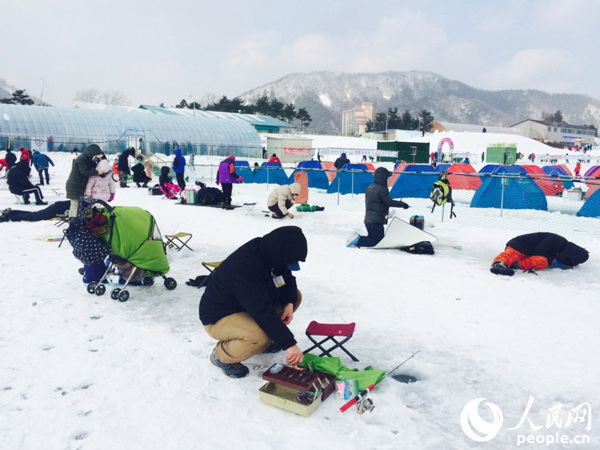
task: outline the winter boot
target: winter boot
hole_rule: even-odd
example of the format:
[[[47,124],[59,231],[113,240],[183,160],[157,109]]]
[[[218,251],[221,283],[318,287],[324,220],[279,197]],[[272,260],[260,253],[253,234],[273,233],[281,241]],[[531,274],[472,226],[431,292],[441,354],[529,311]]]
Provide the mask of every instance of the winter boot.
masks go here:
[[[216,349],[210,354],[210,360],[212,364],[218,367],[228,376],[234,378],[242,378],[249,374],[249,369],[244,365],[240,363],[227,364],[222,362],[216,357]]]
[[[513,276],[515,272],[512,268],[508,268],[506,264],[504,262],[500,261],[494,261],[490,270],[491,272],[495,274],[509,276]]]
[[[358,243],[360,238],[360,236],[358,233],[354,233],[347,241],[346,246],[349,247],[358,247]]]

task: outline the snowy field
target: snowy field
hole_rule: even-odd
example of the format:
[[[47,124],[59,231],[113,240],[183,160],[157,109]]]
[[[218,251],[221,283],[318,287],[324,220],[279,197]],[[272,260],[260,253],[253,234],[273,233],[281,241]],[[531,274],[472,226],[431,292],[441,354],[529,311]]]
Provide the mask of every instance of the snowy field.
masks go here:
[[[44,240],[63,235],[56,222],[2,223],[0,333],[0,449],[341,449],[386,449],[543,448],[600,448],[600,426],[592,420],[600,405],[600,361],[599,354],[600,228],[598,219],[582,219],[558,212],[536,214],[516,213],[507,218],[474,217],[475,213],[459,202],[455,210],[458,218],[450,220],[428,210],[431,202],[406,200],[412,207],[397,214],[405,220],[416,214],[425,216],[426,230],[438,237],[435,255],[413,255],[399,251],[345,248],[346,238],[355,230],[363,233],[364,195],[338,197],[311,189],[309,203],[325,207],[324,212],[298,213],[293,220],[276,221],[262,215],[271,186],[246,184],[234,186],[233,203],[258,202],[253,216],[242,207],[233,211],[176,204],[136,188],[118,189],[114,205],[139,205],[154,214],[163,235],[183,231],[194,234],[190,244],[194,251],[169,252],[170,274],[180,285],[173,291],[166,291],[159,279],[153,287],[132,287],[130,301],[122,303],[88,294],[77,271],[81,264],[72,256],[70,245]],[[308,257],[297,277],[304,301],[290,326],[302,348],[310,346],[304,332],[309,322],[356,322],[356,333],[347,346],[360,360],[357,364],[339,352],[344,364],[360,369],[369,365],[388,371],[415,352],[421,351],[397,372],[418,378],[412,385],[386,378],[370,396],[376,406],[372,413],[338,412],[343,401],[330,397],[308,419],[259,402],[262,370],[276,362],[283,362],[285,353],[256,356],[247,362],[251,374],[242,380],[230,379],[207,360],[215,344],[199,324],[197,309],[202,291],[184,284],[188,279],[206,273],[200,262],[221,260],[246,241],[288,223],[301,227],[308,238]],[[591,251],[590,260],[574,271],[546,270],[537,275],[520,273],[511,278],[490,274],[490,262],[510,238],[531,231],[555,231]],[[51,185],[43,190],[50,202],[62,199],[72,156],[51,154],[58,166],[51,168]],[[0,179],[0,206],[36,210],[36,205],[17,206],[4,181]]]

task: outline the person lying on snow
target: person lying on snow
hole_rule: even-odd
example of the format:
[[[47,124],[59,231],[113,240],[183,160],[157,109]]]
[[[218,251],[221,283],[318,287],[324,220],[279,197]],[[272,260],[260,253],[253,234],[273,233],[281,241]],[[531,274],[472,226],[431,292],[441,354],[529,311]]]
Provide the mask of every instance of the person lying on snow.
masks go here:
[[[496,271],[508,275],[514,274],[514,269],[522,269],[528,271],[541,270],[548,267],[553,268],[572,269],[588,260],[589,254],[587,250],[571,242],[559,235],[547,232],[538,232],[517,236],[506,243],[506,249],[494,258],[491,269],[501,269]]]
[[[268,197],[267,202],[268,209],[272,212],[272,218],[277,219],[282,219],[285,217],[294,218],[294,215],[289,210],[295,202],[295,198],[300,194],[301,186],[299,183],[293,183],[290,185],[285,185],[279,186],[272,191]]]
[[[11,221],[15,222],[20,221],[24,221],[31,222],[36,221],[51,220],[60,216],[67,216],[70,208],[70,201],[68,200],[56,202],[43,209],[36,211],[14,210],[7,208],[0,213],[0,222],[4,222]]]
[[[242,378],[250,372],[241,362],[259,353],[273,353],[282,349],[287,352],[286,363],[297,364],[303,360],[303,353],[288,326],[292,321],[294,314],[303,299],[291,270],[300,270],[299,261],[305,261],[307,254],[307,242],[301,228],[293,226],[279,227],[262,237],[255,238],[240,247],[227,257],[211,275],[199,304],[199,317],[207,333],[218,342],[210,356],[211,363],[220,368],[230,377]]]

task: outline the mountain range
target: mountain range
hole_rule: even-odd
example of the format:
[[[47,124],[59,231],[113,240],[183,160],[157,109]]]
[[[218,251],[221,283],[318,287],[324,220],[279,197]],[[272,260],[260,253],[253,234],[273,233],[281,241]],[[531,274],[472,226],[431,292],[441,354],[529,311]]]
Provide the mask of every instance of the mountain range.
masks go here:
[[[305,107],[313,119],[307,131],[331,134],[340,134],[342,111],[360,106],[362,102],[372,102],[374,113],[385,112],[389,108],[397,107],[400,114],[408,109],[414,116],[424,109],[431,113],[436,121],[491,126],[507,127],[526,119],[541,119],[544,113],[551,114],[560,110],[566,122],[576,125],[594,125],[600,129],[600,100],[581,94],[552,94],[533,89],[492,91],[477,89],[458,81],[448,79],[435,73],[419,71],[371,73],[347,73],[323,71],[303,74],[292,74],[239,95],[240,99],[251,102],[264,95],[288,103],[293,103],[298,108]],[[0,98],[10,97],[14,88],[0,77]],[[39,105],[39,98],[30,97]]]
[[[414,116],[424,108],[433,115],[436,121],[457,123],[507,127],[526,119],[542,119],[543,112],[550,114],[560,110],[566,122],[577,125],[600,125],[600,101],[589,96],[576,94],[552,94],[533,89],[491,91],[474,88],[458,81],[451,80],[432,72],[411,71],[405,72],[361,73],[317,72],[302,74],[292,74],[239,95],[245,101],[252,102],[263,95],[306,108],[313,120],[309,128],[310,132],[340,133],[342,111],[360,106],[362,102],[372,102],[374,112],[384,112],[391,107],[397,107],[400,114],[408,109]]]

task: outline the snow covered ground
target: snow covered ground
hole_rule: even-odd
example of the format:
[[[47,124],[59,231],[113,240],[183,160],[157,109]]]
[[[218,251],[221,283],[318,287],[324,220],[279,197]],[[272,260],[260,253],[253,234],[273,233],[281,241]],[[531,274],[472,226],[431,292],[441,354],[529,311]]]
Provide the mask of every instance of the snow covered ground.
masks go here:
[[[135,188],[117,190],[115,205],[138,205],[153,213],[163,234],[185,231],[194,234],[190,244],[194,251],[168,252],[172,276],[180,283],[175,291],[167,291],[159,281],[152,288],[134,287],[126,304],[88,294],[77,271],[81,264],[72,255],[67,241],[61,246],[43,239],[62,235],[55,222],[1,223],[0,275],[2,282],[0,313],[0,449],[130,449],[295,448],[332,449],[511,448],[515,447],[600,448],[600,428],[592,419],[600,404],[600,364],[599,351],[600,229],[598,220],[578,218],[559,212],[473,219],[475,213],[460,203],[455,210],[458,218],[450,220],[428,210],[429,202],[406,200],[412,207],[397,214],[404,219],[416,214],[425,216],[426,230],[438,237],[435,256],[408,254],[400,251],[345,248],[346,238],[355,230],[363,232],[364,196],[341,196],[311,190],[309,203],[326,207],[324,212],[298,213],[294,220],[275,221],[261,214],[271,186],[244,184],[234,187],[234,203],[258,202],[253,216],[242,208],[231,211],[179,205]],[[338,412],[343,401],[330,397],[308,419],[261,403],[258,396],[263,368],[284,360],[284,353],[257,356],[247,361],[252,373],[242,380],[229,379],[207,359],[215,343],[202,329],[196,312],[202,291],[184,284],[190,278],[206,273],[200,262],[220,260],[246,241],[287,223],[301,226],[309,242],[308,257],[297,277],[304,300],[291,327],[303,349],[310,345],[303,332],[310,321],[357,323],[356,334],[347,346],[361,360],[356,364],[340,352],[344,364],[361,369],[369,365],[388,371],[419,349],[420,353],[397,372],[417,377],[417,383],[404,384],[388,378],[370,395],[376,407],[372,413]],[[537,275],[518,273],[510,279],[489,273],[490,262],[511,237],[530,231],[555,231],[590,250],[591,259],[574,271],[546,270]],[[49,202],[61,199],[71,162],[70,154],[52,154],[57,166],[52,169],[51,189],[45,188]],[[4,181],[0,180],[1,208],[38,209],[34,206],[17,206]]]

